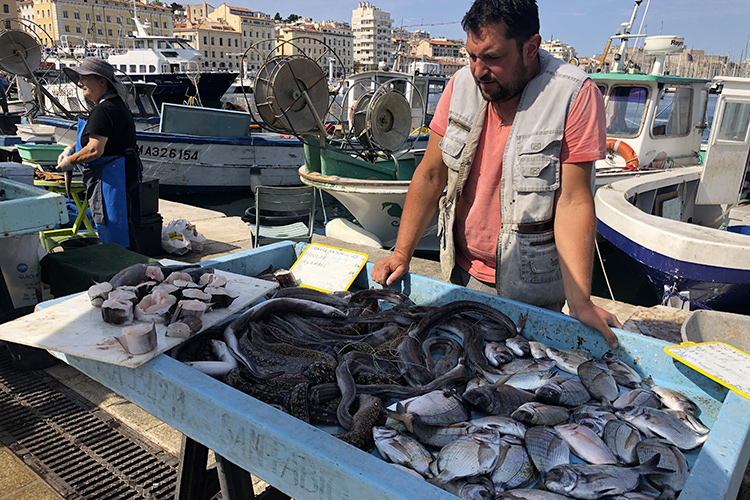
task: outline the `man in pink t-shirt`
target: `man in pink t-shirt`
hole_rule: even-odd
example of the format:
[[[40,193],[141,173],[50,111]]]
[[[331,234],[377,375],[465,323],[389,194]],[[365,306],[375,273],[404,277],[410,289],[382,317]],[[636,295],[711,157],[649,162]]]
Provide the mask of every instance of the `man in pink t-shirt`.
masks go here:
[[[500,218],[502,161],[524,88],[540,73],[539,52],[540,38],[536,0],[476,0],[462,22],[467,34],[466,50],[469,54],[471,75],[481,94],[489,104],[469,172],[456,203],[453,241],[455,248],[455,264],[451,281],[485,292],[494,292],[497,244],[502,222]],[[567,113],[560,154],[560,181],[554,197],[554,236],[565,293],[571,316],[600,331],[611,346],[616,348],[617,340],[609,326],[621,327],[615,316],[593,304],[590,297],[590,287],[593,264],[593,246],[596,229],[591,179],[594,160],[603,158],[606,140],[602,96],[589,78],[584,83]],[[408,271],[409,262],[420,239],[437,208],[449,178],[448,168],[443,158],[441,142],[446,131],[454,79],[452,79],[441,100],[431,125],[432,130],[425,155],[412,179],[402,215],[398,238],[393,254],[374,263],[372,278],[384,286],[389,286]]]

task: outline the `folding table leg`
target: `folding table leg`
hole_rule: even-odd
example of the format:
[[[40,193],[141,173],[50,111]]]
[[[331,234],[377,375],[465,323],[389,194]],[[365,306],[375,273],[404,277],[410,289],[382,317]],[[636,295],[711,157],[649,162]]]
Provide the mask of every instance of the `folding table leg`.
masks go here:
[[[217,471],[223,500],[231,500],[256,499],[254,492],[252,478],[249,472],[237,466],[216,453]]]

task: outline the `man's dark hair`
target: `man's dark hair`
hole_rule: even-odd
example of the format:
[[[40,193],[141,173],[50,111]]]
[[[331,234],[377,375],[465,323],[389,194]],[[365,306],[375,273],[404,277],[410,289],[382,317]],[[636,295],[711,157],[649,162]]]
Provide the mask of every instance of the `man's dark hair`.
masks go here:
[[[534,35],[538,33],[540,28],[537,0],[476,0],[462,19],[462,27],[465,32],[475,34],[488,25],[500,22],[505,23],[508,38],[515,40],[519,48]]]

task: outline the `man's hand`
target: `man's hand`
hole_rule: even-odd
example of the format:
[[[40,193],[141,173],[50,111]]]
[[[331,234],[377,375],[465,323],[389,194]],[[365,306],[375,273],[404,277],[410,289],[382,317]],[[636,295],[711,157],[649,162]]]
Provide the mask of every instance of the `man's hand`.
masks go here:
[[[57,169],[62,171],[63,172],[70,172],[74,169],[74,165],[70,162],[68,157],[65,157],[61,160],[58,159],[58,163],[56,167]]]
[[[389,256],[378,260],[374,263],[371,275],[373,280],[383,286],[388,287],[409,271],[409,265],[410,259],[396,252]]]
[[[611,348],[618,348],[618,342],[614,332],[609,327],[622,328],[622,324],[618,320],[615,315],[595,305],[590,300],[574,308],[569,302],[570,316],[579,320],[584,324],[598,330],[603,336]]]

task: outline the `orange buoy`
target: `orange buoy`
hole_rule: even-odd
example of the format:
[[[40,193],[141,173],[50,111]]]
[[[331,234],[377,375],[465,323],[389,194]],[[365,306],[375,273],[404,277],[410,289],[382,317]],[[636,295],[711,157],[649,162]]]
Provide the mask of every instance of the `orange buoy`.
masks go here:
[[[624,142],[618,139],[607,139],[606,144],[606,148],[608,152],[613,151],[620,155],[626,162],[625,170],[637,170],[639,165],[638,157],[634,149]]]

